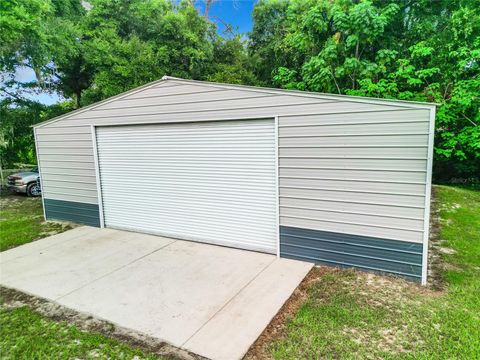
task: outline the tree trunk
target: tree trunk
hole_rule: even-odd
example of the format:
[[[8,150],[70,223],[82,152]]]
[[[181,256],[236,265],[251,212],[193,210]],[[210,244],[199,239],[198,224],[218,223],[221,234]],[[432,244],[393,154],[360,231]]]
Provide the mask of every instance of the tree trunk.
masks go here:
[[[82,91],[80,90],[76,92],[76,96],[74,97],[76,97],[75,108],[78,109],[81,107],[81,93]]]

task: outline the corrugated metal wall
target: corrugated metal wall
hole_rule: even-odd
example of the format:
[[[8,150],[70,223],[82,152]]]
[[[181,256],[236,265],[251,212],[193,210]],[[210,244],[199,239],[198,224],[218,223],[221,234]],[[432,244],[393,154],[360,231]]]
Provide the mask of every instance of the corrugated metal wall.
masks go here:
[[[427,163],[427,151],[429,120],[429,110],[411,110],[392,112],[362,112],[354,114],[337,114],[281,117],[279,122],[280,186],[280,225],[292,226],[329,231],[340,231],[366,236],[373,236],[415,242],[423,242],[423,216]]]
[[[75,202],[97,204],[97,196],[90,125],[134,124],[239,119],[279,116],[279,163],[280,225],[300,228],[419,243],[423,241],[425,199],[427,178],[427,157],[431,106],[389,102],[381,103],[366,103],[347,98],[299,96],[282,92],[269,92],[238,88],[219,87],[197,83],[169,80],[129,94],[87,110],[71,114],[64,119],[36,128],[40,160],[45,198]]]

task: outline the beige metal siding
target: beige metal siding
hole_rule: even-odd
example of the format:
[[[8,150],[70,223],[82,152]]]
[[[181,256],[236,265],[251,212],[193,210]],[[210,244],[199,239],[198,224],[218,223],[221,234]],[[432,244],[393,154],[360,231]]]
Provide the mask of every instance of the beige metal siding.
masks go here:
[[[135,117],[162,114],[182,113],[191,112],[213,112],[234,109],[275,107],[280,106],[300,106],[306,104],[311,104],[316,102],[314,99],[289,97],[282,99],[275,95],[269,95],[251,96],[245,97],[239,96],[228,99],[222,99],[218,100],[212,95],[209,100],[202,102],[195,102],[149,105],[145,106],[123,107],[112,109],[95,109],[87,113],[83,113],[71,118],[76,120],[83,119],[100,119],[116,117],[124,118],[127,116]],[[186,107],[192,107],[188,111]]]
[[[279,116],[279,166],[280,220],[281,225],[417,242],[422,242],[424,204],[426,191],[429,109],[393,103],[365,103],[353,101],[251,91],[247,89],[229,89],[198,84],[168,81],[159,85],[155,85],[37,128],[39,155],[44,181],[44,192],[48,198],[97,204],[94,163],[90,126],[222,120]]]
[[[409,111],[342,114],[281,117],[279,123],[280,205],[281,225],[401,240],[421,243],[423,235],[423,213],[425,198],[429,110],[407,110]]]
[[[74,126],[89,125],[93,123],[97,125],[111,125],[117,123],[135,124],[154,123],[177,122],[205,121],[220,120],[234,120],[243,118],[270,117],[274,114],[281,116],[309,115],[313,114],[322,115],[334,114],[339,112],[344,113],[350,113],[384,111],[409,111],[404,109],[392,109],[386,106],[380,105],[353,103],[339,103],[341,106],[335,103],[327,102],[323,102],[303,104],[294,103],[285,105],[283,99],[277,99],[278,103],[270,105],[263,106],[261,102],[253,101],[251,106],[233,105],[229,108],[225,105],[221,107],[214,106],[199,110],[195,110],[197,103],[190,106],[183,105],[179,105],[177,109],[173,110],[150,113],[145,112],[134,115],[125,115],[120,110],[116,116],[103,116],[99,114],[92,115],[87,118],[81,118],[84,113],[79,114],[72,117],[52,124],[47,126],[60,127],[67,127]]]
[[[324,210],[340,214],[337,216],[341,217],[343,213],[364,214],[370,214],[378,217],[401,218],[423,219],[423,208],[400,206],[393,204],[388,204],[360,201],[360,202],[336,200],[331,198],[327,199],[304,199],[296,197],[290,198],[283,195],[280,199],[280,209],[293,208],[305,209]]]

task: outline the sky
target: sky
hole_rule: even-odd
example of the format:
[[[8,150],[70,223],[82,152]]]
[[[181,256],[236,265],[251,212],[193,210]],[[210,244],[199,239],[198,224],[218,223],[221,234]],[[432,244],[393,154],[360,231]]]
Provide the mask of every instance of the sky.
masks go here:
[[[211,7],[209,13],[209,18],[217,24],[218,33],[222,35],[225,30],[224,22],[225,23],[231,24],[236,32],[243,34],[245,37],[248,32],[252,30],[252,15],[253,7],[257,0],[217,0]],[[39,94],[33,94],[25,95],[27,98],[38,101],[44,104],[49,105],[65,100],[57,94],[43,93]],[[32,69],[25,67],[18,67],[15,75],[15,79],[20,82],[27,82],[35,79],[35,75]],[[199,7],[202,14],[204,12],[203,4],[200,0]]]
[[[252,30],[252,17],[253,7],[257,0],[219,0],[214,3],[209,12],[209,18],[217,24],[219,33],[222,34],[222,32],[225,28],[220,21],[216,20],[219,19],[234,26],[239,33],[245,34]],[[202,13],[204,9],[200,6]]]
[[[24,94],[24,97],[33,100],[37,101],[46,105],[50,105],[65,100],[60,94],[52,93],[42,92],[37,94]],[[35,76],[34,72],[31,68],[25,67],[17,67],[15,74],[15,80],[19,82],[27,82],[35,80]]]

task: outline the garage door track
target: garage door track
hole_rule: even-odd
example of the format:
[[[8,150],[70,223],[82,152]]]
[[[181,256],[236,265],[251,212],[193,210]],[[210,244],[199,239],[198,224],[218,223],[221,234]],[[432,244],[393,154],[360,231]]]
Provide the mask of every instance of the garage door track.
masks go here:
[[[293,260],[279,259],[272,255],[111,229],[101,229],[89,227],[81,227],[56,235],[0,253],[0,284],[54,301],[70,308],[146,334],[203,356],[214,359],[237,359],[242,357],[309,271],[313,265]]]

